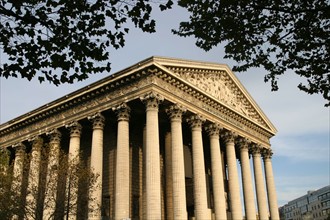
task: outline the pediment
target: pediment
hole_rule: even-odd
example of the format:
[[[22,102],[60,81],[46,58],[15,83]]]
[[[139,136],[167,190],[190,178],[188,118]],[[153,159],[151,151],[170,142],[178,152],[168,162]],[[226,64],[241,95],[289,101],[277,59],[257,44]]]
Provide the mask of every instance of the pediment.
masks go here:
[[[243,116],[273,133],[276,133],[276,129],[269,120],[247,91],[227,65],[216,64],[212,63],[202,63],[191,61],[184,61],[173,63],[163,60],[156,63],[158,63],[163,66],[177,76],[196,87],[222,104]]]

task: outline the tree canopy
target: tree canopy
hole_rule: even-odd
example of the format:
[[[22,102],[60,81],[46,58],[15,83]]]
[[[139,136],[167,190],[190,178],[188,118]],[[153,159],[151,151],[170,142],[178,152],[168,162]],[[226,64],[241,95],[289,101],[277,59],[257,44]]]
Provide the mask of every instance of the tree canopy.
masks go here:
[[[278,76],[283,74],[288,70],[292,70],[300,76],[307,79],[298,85],[299,89],[311,94],[320,93],[327,101],[326,106],[330,106],[330,74],[329,70],[330,60],[330,5],[328,0],[244,0],[230,1],[222,0],[198,1],[180,0],[179,5],[187,9],[190,14],[189,21],[181,22],[179,29],[172,31],[178,36],[195,36],[197,46],[207,51],[221,43],[225,43],[225,58],[231,58],[237,62],[234,71],[244,71],[252,67],[263,67],[267,72],[264,79],[271,82],[272,90],[278,90]]]
[[[0,219],[13,219],[13,217],[21,219],[48,219],[42,212],[46,209],[51,210],[49,214],[49,219],[63,219],[70,217],[75,216],[79,219],[86,219],[89,211],[101,208],[94,205],[89,205],[96,199],[88,194],[99,188],[97,181],[99,175],[93,172],[87,164],[86,159],[80,154],[70,159],[68,154],[61,150],[58,155],[58,164],[54,166],[47,166],[54,163],[49,156],[50,154],[49,144],[43,144],[40,150],[41,154],[39,159],[33,161],[38,165],[31,170],[32,157],[37,157],[37,153],[32,153],[24,154],[23,170],[21,174],[27,176],[25,177],[15,175],[13,168],[14,164],[10,162],[9,150],[0,147]],[[21,182],[24,178],[29,180]]]
[[[46,80],[56,85],[63,83],[72,83],[76,80],[82,80],[88,78],[88,74],[106,71],[110,71],[110,56],[108,50],[110,46],[116,48],[123,47],[125,42],[125,35],[129,30],[129,21],[133,22],[135,26],[145,32],[151,33],[155,31],[155,21],[150,16],[152,6],[150,0],[93,0],[89,1],[85,0],[34,0],[30,1],[24,0],[0,0],[0,47],[7,56],[9,61],[0,65],[0,76],[7,77],[20,77],[30,80],[36,76],[41,82]],[[165,0],[158,3],[161,10],[165,10],[171,7],[173,1]]]
[[[119,48],[125,46],[125,35],[129,32],[130,22],[145,32],[150,33],[155,32],[155,20],[150,16],[155,3],[162,10],[170,9],[173,4],[172,0],[90,0],[75,0],[71,1],[57,0],[0,0],[0,48],[8,57],[8,62],[0,63],[0,77],[16,77],[20,76],[29,80],[36,77],[41,82],[46,80],[56,85],[64,83],[72,83],[76,80],[83,80],[93,73],[109,71],[111,62],[109,48]],[[190,15],[189,21],[182,21],[178,30],[173,30],[174,34],[181,36],[192,36],[196,38],[196,45],[207,51],[221,43],[225,44],[225,58],[234,59],[238,63],[232,70],[237,71],[245,71],[252,67],[260,67],[266,69],[265,82],[270,81],[272,90],[278,90],[278,83],[279,76],[291,70],[303,78],[298,88],[310,94],[321,94],[326,101],[326,106],[330,106],[330,78],[329,67],[330,59],[329,55],[330,45],[330,5],[328,0],[211,0],[207,1],[201,0],[192,1],[186,0],[179,0],[178,4],[187,10]]]

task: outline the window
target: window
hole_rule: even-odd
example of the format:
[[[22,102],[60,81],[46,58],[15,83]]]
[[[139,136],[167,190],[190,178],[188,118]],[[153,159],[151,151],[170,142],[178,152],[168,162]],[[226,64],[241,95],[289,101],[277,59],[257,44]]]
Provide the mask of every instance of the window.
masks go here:
[[[326,210],[323,210],[322,213],[325,217],[326,214]]]

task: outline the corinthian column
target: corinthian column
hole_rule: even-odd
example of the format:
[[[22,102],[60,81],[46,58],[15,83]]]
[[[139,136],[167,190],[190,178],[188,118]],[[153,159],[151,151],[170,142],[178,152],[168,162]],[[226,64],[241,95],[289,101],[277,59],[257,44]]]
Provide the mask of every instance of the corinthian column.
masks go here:
[[[145,157],[146,171],[146,219],[161,219],[161,195],[160,166],[159,135],[158,112],[158,108],[159,102],[163,100],[162,96],[152,92],[140,98],[146,105],[146,159]]]
[[[247,219],[250,220],[256,219],[256,210],[255,206],[253,189],[251,171],[249,157],[249,142],[248,140],[244,138],[240,138],[239,140],[238,138],[238,144],[240,151],[241,168],[242,174],[243,189],[244,197],[245,214]]]
[[[129,173],[129,122],[130,110],[129,106],[125,103],[113,108],[117,115],[118,124],[117,137],[117,151],[116,162],[115,197],[115,220],[128,219],[129,217],[130,194],[129,182],[130,184]]]
[[[20,143],[18,143],[13,146],[13,147],[15,150],[15,157],[13,171],[14,177],[13,188],[14,188],[16,192],[21,192],[22,183],[23,177],[23,173],[24,157],[24,153],[26,148],[24,144]]]
[[[57,196],[58,174],[59,158],[60,149],[61,133],[56,129],[55,129],[51,131],[46,134],[50,136],[49,148],[48,159],[46,182],[45,190],[46,189],[44,201],[43,219],[50,219],[55,213],[56,204]]]
[[[226,144],[226,151],[228,170],[228,178],[229,190],[230,206],[232,217],[232,219],[239,220],[243,219],[242,212],[242,208],[240,198],[240,190],[238,176],[237,164],[235,150],[235,145],[234,141],[235,137],[233,133],[229,131],[227,131],[222,135]]]
[[[80,139],[82,127],[78,122],[75,121],[65,126],[70,130],[69,154],[68,157],[69,166],[68,169],[67,183],[67,187],[66,191],[68,197],[69,197],[67,202],[70,204],[66,204],[67,208],[68,208],[67,212],[69,219],[76,219],[77,211],[78,189],[78,181],[79,181],[74,174],[76,168],[79,164],[80,143]],[[73,184],[72,186],[72,182],[76,182]]]
[[[267,201],[266,198],[265,187],[263,178],[261,160],[260,147],[256,145],[255,144],[252,148],[253,161],[254,169],[255,182],[256,188],[257,200],[259,216],[259,219],[268,219]]]
[[[80,143],[80,139],[82,127],[78,122],[74,121],[65,126],[68,128],[70,132],[70,136],[69,151],[69,161],[76,160],[75,162],[78,163],[79,161]]]
[[[266,182],[268,196],[268,200],[270,212],[271,220],[275,220],[279,219],[278,207],[277,200],[276,191],[275,186],[273,173],[271,159],[273,153],[272,153],[271,149],[265,149],[263,152],[264,166],[265,170]]]
[[[18,193],[20,199],[21,197],[22,186],[23,176],[23,171],[24,159],[25,149],[26,149],[25,145],[21,143],[18,143],[13,146],[13,147],[15,150],[15,158],[13,170],[13,174],[14,178],[12,183],[12,187],[13,191]],[[13,219],[18,219],[19,217],[15,215],[14,217],[13,215]]]
[[[173,213],[174,219],[187,219],[186,202],[185,180],[184,159],[183,145],[182,130],[182,115],[185,110],[183,107],[176,105],[172,105],[166,111],[169,116],[171,120],[171,139],[172,153],[171,151],[172,159],[172,169],[173,191]]]
[[[97,113],[87,118],[93,123],[92,143],[91,158],[91,169],[94,174],[98,175],[98,177],[95,185],[95,189],[92,189],[89,193],[89,218],[87,219],[94,220],[101,220],[102,193],[103,166],[103,129],[105,124],[105,120],[104,116],[99,113]]]
[[[224,180],[223,175],[222,160],[220,150],[219,134],[220,130],[220,126],[217,124],[213,124],[209,126],[206,129],[209,135],[210,139],[211,162],[211,166],[212,174],[214,200],[215,218],[217,220],[225,220],[227,219],[226,208],[226,200],[224,190]]]
[[[39,182],[40,168],[41,154],[41,150],[43,146],[43,139],[38,136],[28,140],[32,142],[31,159],[29,172],[28,183],[26,202],[26,204],[30,207],[31,212],[30,213],[26,213],[28,219],[38,219],[36,210],[37,208],[38,190]]]
[[[204,155],[203,151],[202,130],[202,124],[205,120],[200,116],[194,115],[187,120],[191,127],[192,131],[192,142],[193,164],[193,171],[194,193],[195,216],[197,220],[204,219],[210,219],[210,214],[207,208],[207,198],[206,183],[205,174]]]

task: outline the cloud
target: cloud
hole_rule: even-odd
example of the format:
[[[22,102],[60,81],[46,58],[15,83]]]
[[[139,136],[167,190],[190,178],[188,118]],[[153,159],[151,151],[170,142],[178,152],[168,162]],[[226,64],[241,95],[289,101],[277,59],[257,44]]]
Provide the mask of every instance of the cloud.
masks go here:
[[[314,134],[295,136],[281,136],[272,140],[272,144],[274,152],[274,156],[285,157],[292,161],[308,161],[329,162],[330,153],[329,144],[329,133],[324,133],[322,134]]]

